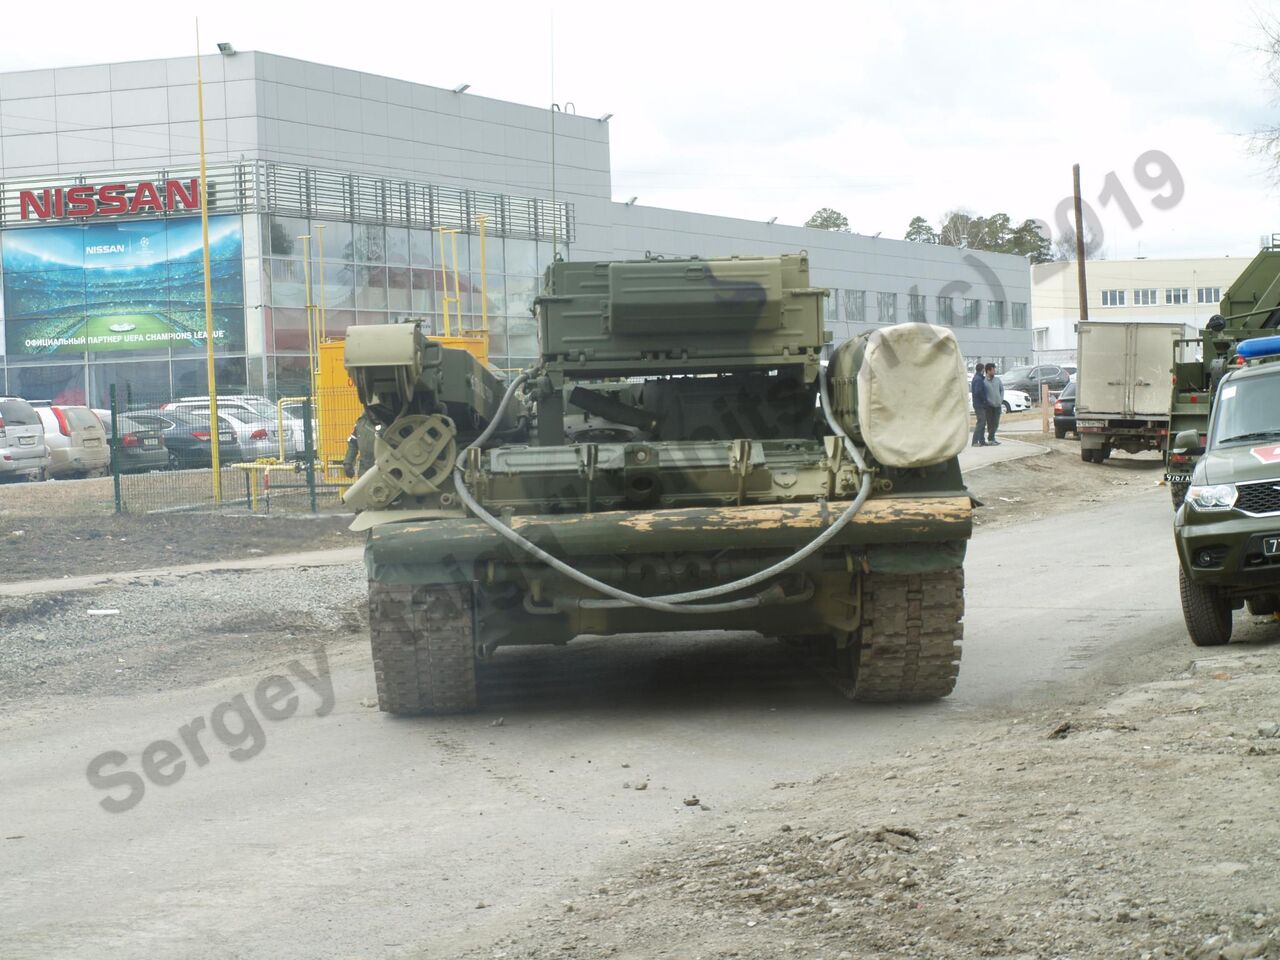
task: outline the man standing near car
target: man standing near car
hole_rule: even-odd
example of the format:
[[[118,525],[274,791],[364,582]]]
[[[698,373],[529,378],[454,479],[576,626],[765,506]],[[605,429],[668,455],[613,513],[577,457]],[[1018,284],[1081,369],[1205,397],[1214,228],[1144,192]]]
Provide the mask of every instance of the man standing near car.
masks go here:
[[[1000,445],[999,441],[995,438],[1001,416],[1004,394],[1003,382],[995,374],[995,363],[987,363],[985,367],[983,387],[986,406],[986,445]]]
[[[974,411],[977,420],[972,439],[972,446],[985,446],[986,420],[987,405],[985,383],[985,367],[979,359],[975,364],[974,374],[970,387]]]

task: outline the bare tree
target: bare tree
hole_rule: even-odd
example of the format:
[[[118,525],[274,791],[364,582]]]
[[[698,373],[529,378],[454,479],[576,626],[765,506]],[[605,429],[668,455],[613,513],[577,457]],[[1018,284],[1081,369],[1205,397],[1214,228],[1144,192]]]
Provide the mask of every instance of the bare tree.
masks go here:
[[[1280,21],[1275,16],[1259,19],[1259,29],[1262,35],[1262,41],[1258,49],[1266,58],[1267,80],[1271,87],[1273,106],[1280,106]],[[1255,130],[1250,139],[1250,152],[1267,162],[1272,180],[1280,184],[1280,123],[1272,123]]]

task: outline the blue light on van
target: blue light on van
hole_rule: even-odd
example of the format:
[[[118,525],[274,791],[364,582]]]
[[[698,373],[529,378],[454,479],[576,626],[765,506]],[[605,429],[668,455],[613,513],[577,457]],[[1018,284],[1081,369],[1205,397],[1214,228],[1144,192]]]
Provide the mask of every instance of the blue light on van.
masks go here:
[[[1267,336],[1269,337],[1254,338],[1241,342],[1237,347],[1237,355],[1247,360],[1264,357],[1280,355],[1280,336]]]

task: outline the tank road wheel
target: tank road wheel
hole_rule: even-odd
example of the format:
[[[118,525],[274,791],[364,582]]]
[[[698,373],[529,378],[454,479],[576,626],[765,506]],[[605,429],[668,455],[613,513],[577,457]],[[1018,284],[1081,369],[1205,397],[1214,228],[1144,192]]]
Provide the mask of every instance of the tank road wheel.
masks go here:
[[[380,710],[399,715],[449,714],[474,709],[477,703],[472,596],[470,586],[421,586],[389,585],[370,581],[370,623],[372,655]]]
[[[1190,485],[1189,482],[1173,481],[1170,484],[1171,497],[1175,511],[1181,506],[1184,501]]]
[[[863,581],[863,613],[858,642],[850,647],[853,671],[852,699],[871,702],[916,701],[942,698],[952,692],[958,675],[963,627],[964,597],[963,569],[935,573],[902,575],[868,574]]]
[[[1196,583],[1188,578],[1180,566],[1179,573],[1179,588],[1185,623],[1192,642],[1197,646],[1216,646],[1229,643],[1232,633],[1232,607],[1230,601],[1213,588]]]

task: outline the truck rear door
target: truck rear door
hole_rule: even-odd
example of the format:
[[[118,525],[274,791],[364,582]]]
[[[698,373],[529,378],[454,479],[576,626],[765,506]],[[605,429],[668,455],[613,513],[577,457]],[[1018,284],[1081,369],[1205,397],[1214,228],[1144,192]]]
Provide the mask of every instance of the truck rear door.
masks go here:
[[[1123,415],[1126,407],[1129,360],[1127,340],[1129,324],[1093,322],[1079,324],[1077,414],[1102,414]]]
[[[1134,416],[1140,418],[1167,417],[1169,413],[1171,368],[1174,342],[1181,337],[1181,327],[1163,324],[1135,324],[1133,334],[1131,408]]]

